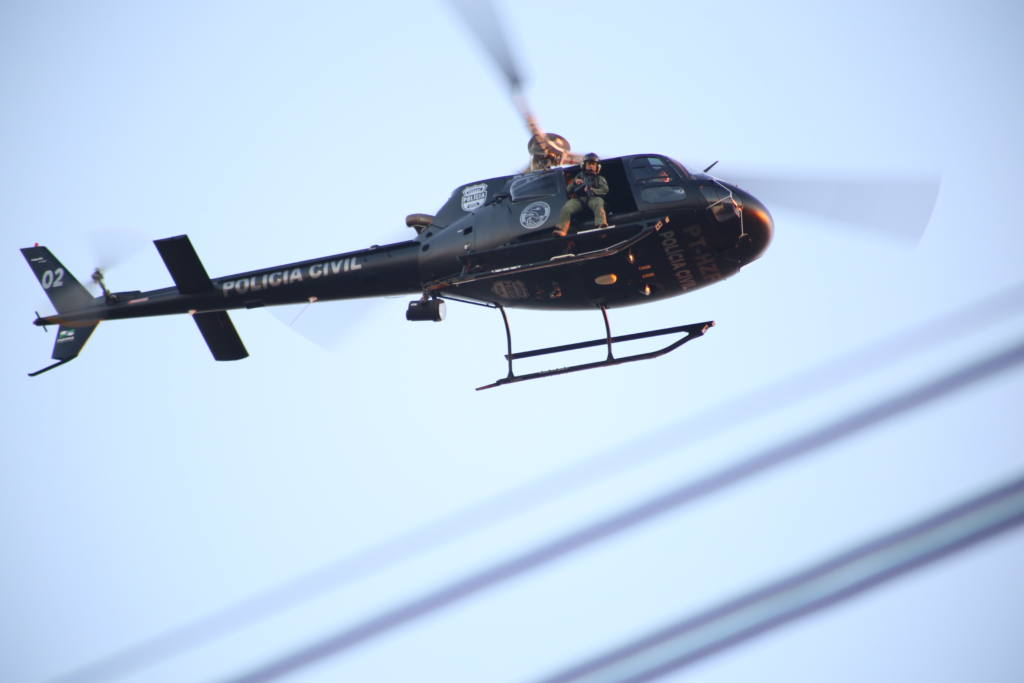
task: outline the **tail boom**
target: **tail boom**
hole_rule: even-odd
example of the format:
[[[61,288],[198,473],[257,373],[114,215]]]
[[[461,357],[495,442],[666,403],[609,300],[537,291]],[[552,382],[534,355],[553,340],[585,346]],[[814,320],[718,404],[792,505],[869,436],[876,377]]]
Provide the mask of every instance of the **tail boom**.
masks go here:
[[[186,235],[154,241],[175,283],[173,287],[145,291],[105,292],[105,296],[93,297],[45,247],[37,246],[21,250],[57,312],[51,315],[35,317],[36,326],[60,325],[52,357],[58,362],[32,375],[49,370],[74,358],[100,321],[188,313],[193,319],[216,361],[244,359],[248,354],[227,312],[233,309],[411,293],[421,291],[418,261],[419,244],[413,240],[215,278],[209,276]]]

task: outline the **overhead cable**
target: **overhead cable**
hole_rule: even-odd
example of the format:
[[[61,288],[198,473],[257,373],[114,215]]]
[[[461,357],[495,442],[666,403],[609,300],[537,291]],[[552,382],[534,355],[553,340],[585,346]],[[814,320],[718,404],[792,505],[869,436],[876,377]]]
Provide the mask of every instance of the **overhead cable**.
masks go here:
[[[1008,348],[965,365],[908,391],[902,392],[797,437],[761,451],[728,467],[693,481],[688,481],[645,501],[473,573],[330,634],[229,680],[248,683],[274,680],[367,643],[386,633],[442,610],[473,596],[668,514],[750,478],[815,453],[821,449],[870,428],[893,420],[953,393],[1015,367],[1024,361],[1024,338]]]
[[[689,616],[545,679],[541,683],[635,683],[652,680],[732,647],[803,616],[828,607],[1024,523],[1024,475],[1009,482],[916,523],[904,527],[794,574],[708,610]]]
[[[1018,283],[958,309],[740,396],[677,420],[644,436],[586,457],[563,468],[466,507],[284,583],[275,588],[127,648],[55,679],[52,683],[107,681],[138,671],[318,597],[351,582],[367,577],[531,510],[675,452],[719,432],[774,413],[799,402],[959,338],[976,333],[1024,312],[1024,283]]]

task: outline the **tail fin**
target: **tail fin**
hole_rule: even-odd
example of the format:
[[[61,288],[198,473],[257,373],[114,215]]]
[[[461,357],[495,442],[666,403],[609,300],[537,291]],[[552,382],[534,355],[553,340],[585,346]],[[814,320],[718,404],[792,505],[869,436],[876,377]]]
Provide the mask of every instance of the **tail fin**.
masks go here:
[[[66,312],[92,303],[93,297],[56,258],[46,247],[37,246],[20,249],[58,313]]]
[[[35,372],[29,373],[29,376],[35,376],[47,371],[72,360],[78,355],[98,323],[75,327],[60,325],[55,342],[52,356],[57,362]]]
[[[46,247],[35,246],[21,250],[44,290],[59,314],[87,306],[93,302],[93,298],[89,293],[53,255]],[[75,358],[79,353],[98,323],[72,326],[60,324],[51,357],[59,362],[28,375],[34,376],[50,370]]]

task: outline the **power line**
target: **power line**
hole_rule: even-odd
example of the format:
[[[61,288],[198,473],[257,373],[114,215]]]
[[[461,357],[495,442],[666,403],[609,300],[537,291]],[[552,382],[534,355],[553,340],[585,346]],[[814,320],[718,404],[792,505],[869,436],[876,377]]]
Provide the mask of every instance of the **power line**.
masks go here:
[[[738,397],[679,420],[625,446],[620,445],[462,509],[287,582],[271,590],[134,645],[55,679],[53,683],[108,681],[148,667],[322,595],[341,586],[410,559],[596,483],[649,462],[726,429],[772,413],[840,385],[967,334],[976,333],[1024,311],[1024,283],[1018,283],[961,308]],[[665,442],[673,443],[674,451],[665,448]]]
[[[994,490],[987,492],[917,523],[904,527],[774,583],[708,610],[686,618],[545,679],[541,683],[634,683],[651,680],[727,649],[798,618],[825,608],[1024,523],[1024,479],[1024,475]]]
[[[509,559],[501,561],[327,636],[229,680],[239,683],[269,681],[295,672],[319,661],[353,649],[386,633],[524,574],[714,494],[735,484],[805,456],[874,426],[891,421],[948,395],[1013,367],[1024,361],[1024,342],[1023,338],[1009,348],[958,368],[911,390],[903,392],[774,447],[766,449],[749,458],[703,478],[686,482],[630,508],[578,529]]]

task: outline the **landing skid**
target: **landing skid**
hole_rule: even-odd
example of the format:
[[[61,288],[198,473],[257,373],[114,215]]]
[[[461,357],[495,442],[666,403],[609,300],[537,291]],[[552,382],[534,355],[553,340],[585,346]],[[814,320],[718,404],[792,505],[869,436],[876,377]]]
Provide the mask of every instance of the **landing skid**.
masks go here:
[[[675,350],[687,342],[703,335],[715,322],[710,321],[612,337],[606,308],[602,305],[601,309],[606,330],[606,338],[515,353],[512,352],[511,334],[507,315],[503,306],[496,306],[501,313],[506,332],[508,352],[505,356],[508,362],[508,375],[489,384],[477,387],[478,391],[508,384],[603,367],[656,358]],[[520,375],[516,375],[513,370],[513,360],[557,353],[606,345],[607,355],[605,360],[580,364]],[[613,354],[612,346],[616,343],[685,332],[685,336],[664,347],[653,351],[616,358]]]

